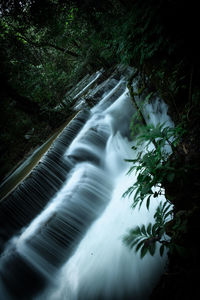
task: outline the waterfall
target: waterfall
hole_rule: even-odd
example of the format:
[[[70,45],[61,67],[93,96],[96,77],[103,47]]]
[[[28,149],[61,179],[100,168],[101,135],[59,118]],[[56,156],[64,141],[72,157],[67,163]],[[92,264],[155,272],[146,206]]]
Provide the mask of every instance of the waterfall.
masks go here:
[[[24,180],[7,198],[0,202],[0,250],[2,250],[6,242],[19,230],[26,225],[43,209],[50,199],[58,190],[66,179],[66,177],[73,165],[72,161],[67,158],[63,159],[63,155],[66,149],[75,137],[82,127],[87,118],[89,113],[86,111],[82,111],[77,115],[63,131],[53,144],[49,151],[43,157],[39,164],[34,168],[29,177]]]
[[[75,125],[66,128],[32,173],[7,201],[1,202],[0,211],[2,217],[1,234],[3,243],[7,242],[0,259],[0,299],[13,300],[17,299],[54,300],[98,300],[147,299],[163,270],[166,262],[166,255],[162,259],[157,251],[153,257],[147,254],[142,260],[134,251],[130,251],[123,243],[122,239],[127,230],[137,225],[146,224],[153,221],[153,215],[158,204],[163,198],[156,199],[152,202],[148,211],[145,205],[141,207],[140,211],[131,209],[132,198],[122,198],[122,194],[136,179],[135,173],[128,177],[126,174],[130,166],[124,159],[136,157],[137,153],[130,148],[136,143],[131,140],[129,127],[131,119],[135,111],[126,88],[126,78],[122,75],[119,80],[112,78],[110,88],[104,89],[105,84],[101,84],[89,95],[101,97],[101,101],[88,113],[83,111],[75,121]],[[161,116],[168,120],[167,107],[160,101],[156,101],[144,109],[151,112],[155,122],[160,121]],[[87,123],[83,124],[87,117]]]

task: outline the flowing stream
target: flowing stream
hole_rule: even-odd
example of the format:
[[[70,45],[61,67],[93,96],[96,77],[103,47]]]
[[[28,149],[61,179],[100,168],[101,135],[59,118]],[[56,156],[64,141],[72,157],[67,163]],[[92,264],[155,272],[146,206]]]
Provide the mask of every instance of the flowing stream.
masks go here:
[[[153,221],[153,215],[158,204],[163,198],[156,199],[152,202],[148,211],[145,205],[139,209],[131,210],[132,198],[123,198],[122,194],[137,180],[135,174],[126,175],[130,165],[124,159],[136,157],[137,153],[130,149],[136,141],[130,139],[130,122],[135,110],[126,88],[126,81],[123,76],[118,80],[112,79],[112,86],[102,94],[100,102],[88,112],[83,112],[84,117],[89,114],[88,120],[81,129],[79,116],[79,133],[71,131],[73,138],[69,138],[65,131],[42,160],[35,175],[37,179],[32,175],[32,181],[24,184],[26,193],[18,197],[14,207],[16,196],[2,208],[4,223],[6,218],[15,218],[10,224],[7,220],[7,228],[12,232],[5,240],[5,245],[0,260],[0,299],[5,300],[25,299],[46,300],[102,300],[147,299],[160,276],[163,272],[166,262],[166,254],[162,259],[157,251],[153,257],[148,254],[142,259],[134,251],[129,249],[123,244],[122,240],[128,229],[141,224],[146,224]],[[154,124],[165,121],[170,122],[165,104],[156,98],[154,103],[146,105],[145,110],[146,118]],[[19,223],[14,232],[15,223]],[[31,218],[26,217],[30,212]],[[150,111],[150,118],[146,117]],[[21,209],[20,203],[24,201]],[[26,222],[22,218],[28,218]],[[4,229],[2,224],[2,236]]]

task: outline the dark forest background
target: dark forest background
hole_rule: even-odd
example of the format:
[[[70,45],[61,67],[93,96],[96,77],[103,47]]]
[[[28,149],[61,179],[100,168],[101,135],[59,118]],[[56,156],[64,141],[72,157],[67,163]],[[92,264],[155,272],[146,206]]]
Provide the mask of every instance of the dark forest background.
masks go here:
[[[198,41],[199,31],[198,11],[196,1],[164,0],[134,1],[118,0],[102,1],[85,0],[81,1],[43,0],[0,0],[0,76],[1,88],[0,92],[1,106],[0,126],[1,130],[0,150],[1,164],[1,179],[26,155],[45,140],[71,113],[72,102],[65,97],[66,92],[78,82],[87,73],[91,74],[102,67],[106,70],[120,62],[138,68],[140,72],[149,76],[152,87],[158,91],[167,103],[171,103],[171,112],[175,111],[174,118],[178,118],[188,102],[192,105],[198,101],[199,95],[198,83],[199,77],[199,45]],[[54,108],[59,106],[59,110]]]

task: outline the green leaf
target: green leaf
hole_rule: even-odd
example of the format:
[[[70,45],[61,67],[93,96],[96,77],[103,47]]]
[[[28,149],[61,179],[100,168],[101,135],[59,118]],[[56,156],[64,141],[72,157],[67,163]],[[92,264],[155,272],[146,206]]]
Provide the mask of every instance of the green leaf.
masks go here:
[[[141,252],[140,257],[143,258],[146,254],[148,250],[148,249],[145,245],[141,248]]]
[[[165,218],[166,212],[167,214],[170,208],[170,204],[169,204],[164,208],[166,209],[163,209],[162,213]]]
[[[131,249],[136,245],[137,245],[141,238],[142,237],[140,237],[135,239],[130,243],[131,242],[126,242],[125,240],[125,242],[130,248]]]
[[[128,246],[131,248],[132,248],[139,242],[142,237],[137,234],[136,232],[131,232],[130,230],[129,234],[123,237],[123,242]]]
[[[130,147],[134,150],[137,150],[137,147],[135,146]]]
[[[168,204],[169,206],[169,204],[166,200],[163,205],[162,205],[161,201],[158,208],[163,211]]]
[[[152,242],[149,246],[148,249],[152,257],[155,253],[156,247],[156,242]]]
[[[141,198],[141,200],[139,206],[139,210],[141,207],[143,202]]]
[[[135,166],[133,166],[128,170],[127,175],[131,174],[137,167]]]
[[[133,193],[136,188],[135,186],[133,186],[129,187],[123,194],[122,196],[124,199],[127,195],[128,196],[130,197],[132,193]]]
[[[147,209],[149,210],[150,202],[151,195],[149,196],[148,196],[146,204]]]
[[[139,226],[137,226],[134,231],[139,235],[141,235],[141,230]]]
[[[157,234],[158,224],[155,223],[152,228],[152,235],[155,236]]]
[[[152,224],[150,222],[147,228],[147,231],[148,235],[151,235]]]
[[[142,242],[139,242],[135,250],[137,253],[139,250],[142,246],[144,244],[144,240],[140,241]]]
[[[137,159],[124,159],[125,162],[130,162],[134,163],[138,161]]]
[[[162,244],[160,248],[160,256],[162,257],[164,252],[164,248],[165,248],[163,244]]]
[[[158,192],[154,192],[153,197],[155,198],[159,196]]]
[[[168,211],[165,215],[165,219],[167,219],[168,216],[173,214],[173,210]]]
[[[142,224],[141,231],[146,237],[147,233],[146,232],[145,225],[143,225]]]

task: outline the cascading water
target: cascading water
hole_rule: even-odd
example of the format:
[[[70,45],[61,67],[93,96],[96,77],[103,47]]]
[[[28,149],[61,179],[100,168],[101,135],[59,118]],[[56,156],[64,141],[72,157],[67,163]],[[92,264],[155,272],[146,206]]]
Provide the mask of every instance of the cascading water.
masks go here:
[[[89,113],[86,111],[82,111],[77,115],[63,131],[50,149],[47,154],[45,154],[39,164],[32,171],[29,177],[28,177],[4,200],[0,202],[0,250],[2,250],[7,240],[20,229],[28,224],[45,206],[62,185],[65,180],[67,175],[73,166],[73,162],[67,158],[63,160],[63,155],[67,148],[80,130],[88,117]]]
[[[129,164],[123,160],[137,155],[131,149],[135,141],[130,141],[129,130],[130,121],[135,109],[125,88],[126,83],[123,79],[113,88],[103,96],[101,102],[91,110],[91,116],[83,128],[67,149],[58,146],[61,152],[58,158],[53,154],[50,161],[44,157],[47,161],[46,165],[53,173],[60,169],[65,161],[70,161],[71,170],[60,189],[53,197],[41,213],[25,228],[17,235],[9,241],[0,259],[0,299],[6,300],[23,299],[52,300],[100,300],[147,299],[152,289],[164,268],[166,257],[161,259],[157,252],[153,257],[147,255],[141,260],[138,255],[128,249],[122,242],[123,236],[129,228],[152,221],[154,212],[160,199],[151,204],[149,211],[143,205],[139,211],[130,209],[131,199],[122,198],[122,194],[136,179],[135,175],[127,176]],[[167,120],[166,109],[161,102],[157,101],[154,106],[149,106],[148,110],[153,109],[155,121],[164,115]],[[160,113],[155,112],[159,107],[165,110]]]

